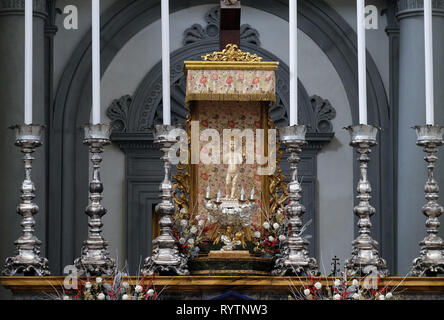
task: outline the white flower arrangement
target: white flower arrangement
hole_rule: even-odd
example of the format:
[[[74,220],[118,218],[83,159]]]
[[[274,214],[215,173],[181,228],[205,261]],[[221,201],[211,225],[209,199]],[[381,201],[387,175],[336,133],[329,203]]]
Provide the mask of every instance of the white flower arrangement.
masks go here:
[[[363,288],[367,282],[366,276],[363,280],[353,279],[348,280],[345,275],[342,279],[335,279],[333,283],[327,280],[323,283],[310,276],[311,285],[308,285],[300,278],[300,284],[303,288],[302,292],[297,286],[293,284],[291,289],[292,293],[289,297],[290,300],[369,300],[374,300],[381,301],[394,299],[394,291],[390,291],[389,287],[380,286],[379,279],[377,284],[374,284],[374,288],[368,289]]]
[[[141,285],[137,285],[135,288],[135,292],[137,293],[141,293],[143,291],[143,287]]]
[[[73,300],[83,300],[114,301],[121,300],[125,301],[134,300],[157,300],[160,294],[155,289],[153,283],[149,282],[148,286],[144,280],[136,283],[129,283],[126,278],[127,274],[119,271],[114,275],[112,279],[104,279],[100,277],[89,279],[84,282],[79,280],[79,288],[75,290],[68,290],[63,292],[63,294],[59,293],[52,298],[55,300],[64,300],[68,301]]]
[[[189,258],[194,258],[198,256],[200,251],[199,246],[206,241],[208,241],[206,234],[209,229],[212,225],[211,218],[209,215],[200,214],[190,218],[191,213],[187,209],[183,208],[176,213],[175,220],[173,227],[173,233],[179,244],[179,251]]]
[[[106,299],[106,297],[104,293],[99,293],[97,297],[97,299],[102,301]]]

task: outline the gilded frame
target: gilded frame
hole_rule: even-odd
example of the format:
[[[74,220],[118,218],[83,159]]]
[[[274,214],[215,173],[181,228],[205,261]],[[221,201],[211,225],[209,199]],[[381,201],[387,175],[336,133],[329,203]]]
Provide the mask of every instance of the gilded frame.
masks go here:
[[[275,91],[262,94],[246,95],[216,95],[189,93],[187,87],[187,94],[185,103],[190,111],[185,124],[185,129],[189,137],[188,144],[188,164],[177,164],[177,173],[174,177],[174,183],[175,189],[174,200],[180,211],[184,207],[188,213],[194,212],[194,205],[197,201],[196,187],[198,184],[197,165],[191,164],[191,122],[197,119],[197,115],[194,106],[201,101],[215,101],[219,100],[232,101],[256,101],[261,102],[261,121],[263,129],[275,129],[275,125],[270,114],[270,104],[275,103],[276,99]],[[204,61],[185,61],[185,72],[188,76],[188,70],[259,70],[276,71],[278,67],[278,62],[262,62],[262,59],[256,55],[243,52],[235,45],[228,45],[225,50],[204,56]],[[287,188],[286,179],[279,166],[283,153],[277,139],[276,149],[276,169],[273,175],[262,177],[262,188],[265,204],[270,216],[275,212],[276,208],[281,207],[287,198]],[[268,141],[265,141],[266,152],[268,155]],[[263,222],[265,219],[265,211],[261,215]]]

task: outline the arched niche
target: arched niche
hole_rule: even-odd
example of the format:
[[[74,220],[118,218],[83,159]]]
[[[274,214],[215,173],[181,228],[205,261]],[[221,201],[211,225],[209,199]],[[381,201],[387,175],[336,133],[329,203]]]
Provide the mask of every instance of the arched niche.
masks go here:
[[[126,95],[115,100],[107,110],[107,115],[112,121],[114,128],[112,139],[126,154],[126,178],[127,254],[130,270],[136,265],[141,252],[150,254],[153,225],[154,206],[158,200],[158,188],[162,164],[152,140],[151,128],[156,124],[162,123],[162,65],[159,61],[146,75],[135,92],[134,97]],[[309,143],[302,156],[301,173],[303,175],[304,193],[303,201],[308,210],[305,219],[313,221],[306,233],[313,235],[317,232],[317,209],[315,205],[317,201],[317,154],[325,143],[329,142],[333,136],[331,120],[335,117],[335,109],[326,101],[319,97],[309,97],[302,83],[299,81],[299,118],[301,122],[310,126]],[[184,46],[171,54],[171,104],[173,124],[184,124],[189,111],[184,107],[186,84],[186,78],[184,72],[184,61],[193,60],[200,60],[203,55],[218,50],[218,8],[213,8],[206,14],[208,26],[193,25],[185,31]],[[279,61],[280,65],[277,74],[277,103],[271,107],[271,116],[277,126],[288,125],[289,89],[288,85],[289,73],[288,66],[276,56],[260,47],[260,36],[253,26],[243,25],[241,29],[241,46],[243,50],[257,54],[267,61]],[[285,156],[281,165],[287,177],[289,177],[289,166]],[[315,254],[317,247],[317,237],[312,238],[310,250]]]

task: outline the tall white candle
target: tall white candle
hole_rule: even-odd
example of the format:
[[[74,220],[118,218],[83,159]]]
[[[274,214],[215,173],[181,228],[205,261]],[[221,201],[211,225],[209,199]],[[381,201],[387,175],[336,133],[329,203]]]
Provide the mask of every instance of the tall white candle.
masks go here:
[[[433,51],[433,27],[432,8],[432,4],[431,0],[424,0],[424,15],[425,37],[425,80],[426,102],[426,125],[434,125],[434,77],[433,62],[434,58]]]
[[[169,0],[162,0],[161,5],[162,36],[162,67],[163,89],[163,121],[164,125],[171,125],[171,109],[170,86],[170,46],[169,23]]]
[[[297,33],[297,0],[290,0],[289,7],[289,19],[290,31],[289,29],[290,37],[289,41],[290,47],[290,117],[290,126],[298,125],[298,51],[297,53],[298,48],[297,44],[298,40]]]
[[[33,119],[33,0],[26,0],[25,3],[25,76],[25,81],[24,104],[25,108],[24,113],[24,120],[25,124],[32,124]]]
[[[358,77],[359,85],[359,120],[360,124],[367,124],[367,98],[366,63],[366,41],[365,14],[365,0],[357,0],[357,23],[358,45]]]
[[[100,38],[100,0],[92,0],[92,124],[99,124],[101,120],[100,109],[101,111],[101,85],[100,83],[101,79]]]

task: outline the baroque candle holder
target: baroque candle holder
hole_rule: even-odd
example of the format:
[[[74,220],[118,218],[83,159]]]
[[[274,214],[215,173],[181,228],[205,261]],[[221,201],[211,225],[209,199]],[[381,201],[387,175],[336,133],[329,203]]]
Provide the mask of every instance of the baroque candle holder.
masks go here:
[[[298,179],[298,165],[300,161],[300,155],[303,147],[306,143],[306,135],[307,127],[303,125],[285,127],[279,129],[280,137],[282,144],[286,147],[287,151],[290,155],[288,159],[291,171],[291,179],[288,185],[288,203],[284,210],[289,221],[289,233],[283,249],[283,255],[276,260],[272,275],[277,276],[284,276],[288,274],[294,274],[300,276],[317,276],[320,274],[318,265],[315,259],[308,256],[308,246],[309,242],[302,237],[301,230],[303,226],[302,217],[306,210],[300,201],[302,197],[302,187]]]
[[[40,125],[23,125],[17,125],[10,128],[15,130],[16,136],[16,140],[15,145],[21,148],[21,152],[24,154],[23,160],[25,165],[25,177],[21,187],[21,197],[22,202],[17,206],[17,211],[23,218],[21,223],[22,229],[22,235],[15,243],[17,250],[17,256],[8,258],[7,259],[2,273],[6,276],[14,276],[22,274],[26,276],[46,276],[50,275],[48,268],[48,260],[40,256],[40,248],[41,242],[34,234],[35,221],[34,216],[38,213],[39,209],[38,205],[33,202],[35,195],[35,187],[31,176],[32,170],[33,154],[36,148],[42,145],[41,137],[44,127]]]
[[[357,188],[359,204],[354,209],[354,213],[359,217],[358,225],[359,231],[359,235],[353,242],[353,249],[351,258],[345,262],[345,268],[350,276],[363,276],[376,271],[380,276],[388,276],[389,272],[386,265],[386,261],[380,257],[378,249],[379,244],[371,236],[371,222],[370,218],[376,213],[376,209],[370,204],[371,196],[371,185],[368,179],[368,164],[370,160],[369,154],[371,153],[371,148],[377,145],[377,140],[378,128],[374,126],[361,124],[352,126],[345,128],[351,133],[351,146],[355,148],[359,156],[358,159],[360,166],[360,177]]]
[[[420,256],[413,261],[413,265],[412,276],[436,276],[440,274],[444,274],[444,241],[438,234],[438,229],[440,225],[439,218],[444,211],[444,208],[438,203],[439,195],[439,186],[437,181],[434,176],[435,162],[439,159],[436,155],[439,146],[443,144],[444,127],[427,125],[428,126],[419,126],[415,127],[417,134],[417,145],[423,148],[426,155],[425,160],[427,164],[428,174],[428,178],[425,187],[425,196],[427,203],[423,206],[422,211],[427,218],[426,225],[428,234],[420,244],[421,249]]]
[[[173,185],[171,179],[171,162],[170,153],[171,147],[178,141],[172,133],[175,129],[179,129],[179,127],[168,125],[156,125],[154,128],[154,143],[159,146],[163,154],[161,158],[164,164],[164,179],[159,188],[161,202],[155,208],[156,213],[161,217],[159,222],[160,230],[160,236],[153,241],[154,248],[152,256],[146,258],[141,273],[147,276],[151,276],[156,273],[167,274],[175,274],[183,276],[189,274],[187,263],[187,259],[184,255],[180,254],[176,239],[172,236],[173,217],[176,211],[176,207],[172,199],[173,193]]]
[[[90,276],[113,275],[116,269],[115,261],[109,257],[108,244],[102,235],[103,226],[102,217],[107,213],[107,209],[101,204],[103,188],[103,184],[100,175],[100,167],[105,146],[110,144],[111,127],[106,124],[89,124],[84,127],[85,136],[84,143],[89,146],[90,153],[93,166],[93,175],[89,185],[89,194],[90,203],[85,211],[89,218],[89,234],[87,239],[83,244],[81,257],[75,260],[74,264],[81,274],[89,274]]]

